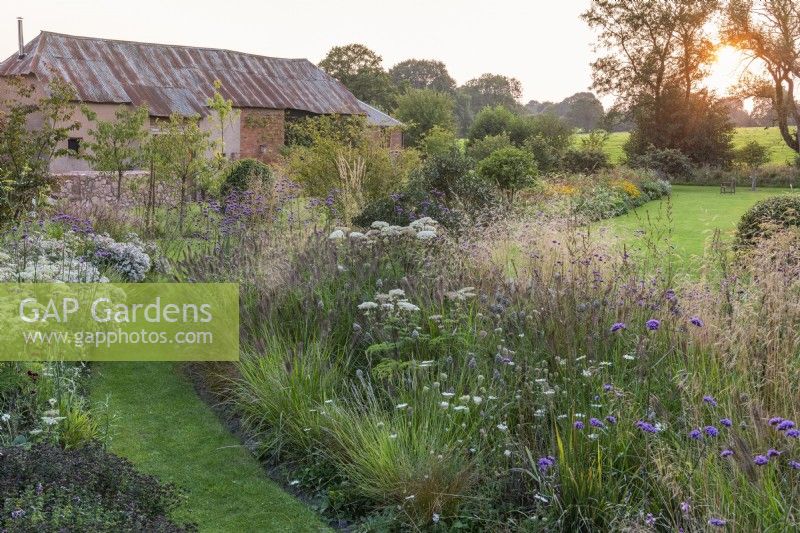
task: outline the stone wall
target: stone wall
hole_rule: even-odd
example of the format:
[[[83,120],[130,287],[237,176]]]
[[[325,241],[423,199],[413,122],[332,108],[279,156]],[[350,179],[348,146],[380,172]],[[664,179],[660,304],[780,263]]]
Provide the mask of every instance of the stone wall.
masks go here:
[[[115,176],[88,171],[66,173],[54,176],[53,197],[57,200],[66,202],[74,206],[86,209],[94,207],[115,206],[123,208],[130,208],[144,205],[147,198],[147,181],[148,173],[139,171],[126,172],[123,178],[120,199],[117,199],[117,180]],[[163,183],[158,183],[156,195],[158,205],[172,205],[177,203],[177,193],[165,187]]]

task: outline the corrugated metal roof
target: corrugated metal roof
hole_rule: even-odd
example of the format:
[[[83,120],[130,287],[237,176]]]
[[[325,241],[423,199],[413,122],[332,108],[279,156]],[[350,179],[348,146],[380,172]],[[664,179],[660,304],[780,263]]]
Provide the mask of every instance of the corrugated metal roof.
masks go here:
[[[383,127],[398,127],[403,125],[403,123],[374,107],[360,100],[358,102],[362,110],[367,116],[367,125]]]
[[[225,50],[144,43],[72,36],[48,32],[42,32],[25,46],[26,56],[20,60],[16,53],[0,64],[0,76],[33,75],[44,80],[57,76],[74,85],[83,102],[147,104],[153,116],[167,116],[174,111],[184,115],[207,114],[206,101],[213,93],[213,81],[221,80],[222,94],[233,101],[235,107],[244,107],[299,110],[319,114],[370,114],[344,85],[305,59],[281,59]]]

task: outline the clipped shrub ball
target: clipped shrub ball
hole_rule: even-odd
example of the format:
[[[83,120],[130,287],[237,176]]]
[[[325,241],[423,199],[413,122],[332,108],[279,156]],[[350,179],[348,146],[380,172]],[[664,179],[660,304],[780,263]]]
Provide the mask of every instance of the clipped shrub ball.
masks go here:
[[[758,239],[767,237],[781,229],[792,227],[800,227],[800,196],[796,195],[772,196],[758,202],[749,209],[741,218],[737,230],[737,245],[742,246],[750,246]]]
[[[536,161],[530,152],[513,147],[498,150],[479,163],[478,174],[484,179],[495,184],[512,200],[515,193],[520,190],[533,185],[538,172]]]
[[[273,184],[273,173],[269,166],[255,159],[241,159],[232,164],[226,172],[220,191],[221,196],[224,198],[235,191],[243,192],[249,189],[252,185],[257,184],[267,189],[271,188]]]
[[[564,169],[573,173],[592,174],[610,166],[607,154],[601,149],[582,149],[570,148],[565,154],[562,161]]]

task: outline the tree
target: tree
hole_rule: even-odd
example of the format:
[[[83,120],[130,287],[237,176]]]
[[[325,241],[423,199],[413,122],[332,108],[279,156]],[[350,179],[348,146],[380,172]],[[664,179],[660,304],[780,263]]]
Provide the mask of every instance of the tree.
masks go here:
[[[741,50],[761,63],[767,76],[757,76],[745,81],[741,91],[743,95],[770,102],[780,133],[786,145],[800,154],[800,138],[797,133],[800,122],[800,109],[795,94],[795,86],[800,80],[800,7],[796,0],[730,0],[726,8],[723,35],[725,41]],[[791,131],[792,122],[796,128]]]
[[[510,131],[512,122],[516,119],[516,115],[505,107],[501,106],[485,107],[478,112],[473,121],[468,133],[470,143],[490,135],[499,135]]]
[[[604,108],[599,100],[592,92],[579,92],[557,103],[547,102],[529,101],[524,108],[533,115],[548,114],[553,114],[565,120],[570,126],[589,131],[597,128],[604,116]]]
[[[395,111],[395,116],[407,125],[405,133],[408,144],[415,146],[435,126],[451,131],[455,129],[455,120],[453,114],[454,103],[452,97],[446,93],[425,89],[410,89],[397,98],[397,107]]]
[[[52,79],[42,97],[35,99],[35,86],[26,84],[24,79],[10,78],[4,80],[13,95],[0,106],[0,224],[14,220],[35,201],[46,193],[50,184],[49,164],[52,158],[68,154],[65,142],[71,132],[79,129],[80,123],[73,119],[76,109],[77,94],[71,85],[57,78]],[[29,127],[33,123],[39,124],[36,128]]]
[[[420,149],[426,157],[432,157],[448,153],[458,148],[458,141],[453,130],[440,127],[441,126],[433,126],[423,137],[419,144]]]
[[[497,150],[478,164],[478,174],[485,179],[496,184],[498,188],[505,192],[509,201],[512,202],[517,191],[532,185],[538,173],[535,159],[529,152],[516,148],[511,147]]]
[[[592,0],[590,7],[582,16],[591,27],[599,30],[598,45],[605,53],[592,64],[594,87],[602,93],[617,95],[617,106],[633,117],[635,128],[626,150],[630,156],[642,155],[652,147],[659,149],[679,149],[698,163],[724,165],[730,163],[732,126],[715,95],[699,87],[707,73],[707,68],[714,56],[714,46],[709,37],[711,18],[719,8],[719,0]]]
[[[218,128],[220,140],[218,144],[219,150],[218,154],[220,158],[224,158],[225,152],[225,148],[224,131],[226,126],[231,124],[235,118],[239,115],[239,111],[233,108],[233,100],[227,99],[221,94],[222,84],[219,80],[215,80],[214,85],[214,92],[211,98],[207,99],[206,104],[215,116],[215,121]]]
[[[319,64],[319,67],[345,85],[358,99],[383,109],[390,109],[394,100],[395,92],[390,77],[384,70],[382,66],[382,57],[367,47],[361,44],[350,44],[346,45],[333,47]]]
[[[97,121],[95,129],[89,130],[89,134],[94,140],[88,144],[88,154],[87,158],[95,170],[116,174],[117,178],[116,197],[118,201],[121,197],[121,185],[123,180],[124,172],[132,170],[140,163],[142,154],[141,145],[146,135],[144,125],[149,115],[148,109],[144,107],[133,107],[125,106],[117,109],[114,121]]]
[[[441,92],[454,93],[456,88],[455,80],[450,76],[444,63],[440,61],[419,59],[408,59],[397,64],[389,70],[389,74],[397,87],[406,88],[427,89]]]
[[[663,91],[670,85],[678,85],[687,96],[706,75],[706,67],[713,58],[713,45],[707,35],[710,18],[719,8],[719,0],[592,0],[590,7],[582,16],[589,26],[599,31],[597,48],[607,53],[592,63],[594,88],[604,94],[614,94],[623,108],[629,109],[636,106],[643,98],[656,103],[657,108]]]
[[[516,109],[520,107],[518,101],[522,95],[522,86],[520,81],[515,78],[494,74],[486,73],[477,78],[467,81],[463,87],[464,91],[471,96],[471,109],[477,112],[486,107],[493,106],[502,106],[512,109]]]
[[[163,124],[160,133],[154,137],[154,145],[155,171],[170,180],[179,184],[179,219],[178,223],[179,231],[182,233],[185,220],[188,188],[192,185],[201,186],[207,186],[214,176],[214,167],[207,156],[213,146],[209,139],[209,133],[201,129],[199,125],[199,117],[183,117],[174,112],[168,121]]]
[[[681,87],[671,86],[666,88],[662,94],[658,108],[646,100],[633,111],[635,128],[624,148],[628,157],[632,159],[653,149],[675,149],[680,151],[691,159],[694,164],[725,167],[729,165],[733,154],[732,141],[734,130],[730,120],[728,108],[725,102],[704,91],[699,91],[686,98]]]
[[[734,159],[737,163],[750,172],[751,186],[751,190],[756,190],[757,177],[755,171],[761,166],[769,162],[770,158],[768,148],[754,140],[751,141],[736,150],[734,155]]]

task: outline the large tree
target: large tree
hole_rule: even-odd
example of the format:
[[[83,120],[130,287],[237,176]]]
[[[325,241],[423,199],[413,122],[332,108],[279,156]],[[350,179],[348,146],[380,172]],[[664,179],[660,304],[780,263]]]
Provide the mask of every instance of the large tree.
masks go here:
[[[319,63],[319,67],[342,83],[359,99],[385,110],[391,108],[394,100],[395,92],[390,76],[382,67],[382,57],[364,45],[360,44],[350,44],[342,46],[334,46]]]
[[[495,106],[502,106],[512,109],[517,109],[521,106],[518,101],[522,95],[522,86],[520,81],[514,78],[496,74],[487,73],[465,82],[463,89],[470,97],[470,107],[475,114],[486,107]]]
[[[800,140],[797,127],[800,123],[800,105],[795,94],[796,83],[800,83],[800,5],[797,0],[730,0],[726,7],[726,16],[723,32],[724,39],[756,60],[756,64],[763,66],[765,75],[752,77],[742,84],[742,94],[770,102],[773,114],[784,142],[796,152],[800,153]]]
[[[397,98],[397,107],[395,111],[395,116],[406,124],[406,139],[408,144],[417,145],[428,132],[436,126],[452,132],[455,128],[455,119],[453,114],[454,102],[451,96],[447,93],[424,89],[410,89]]]
[[[604,54],[592,64],[594,86],[599,92],[617,96],[616,107],[634,117],[635,133],[628,147],[628,155],[639,155],[651,147],[687,150],[692,146],[686,139],[704,140],[705,151],[691,150],[690,156],[698,163],[726,164],[730,159],[730,132],[732,127],[728,119],[720,120],[718,101],[715,95],[705,92],[701,86],[714,55],[714,45],[709,36],[712,18],[720,6],[719,0],[592,0],[590,7],[583,15],[584,20],[598,32],[598,49]],[[705,123],[697,117],[705,117],[709,120]]]
[[[441,92],[453,93],[457,87],[455,81],[450,75],[445,64],[441,61],[420,59],[408,59],[397,64],[389,70],[389,74],[396,85],[400,87],[406,87],[420,89],[428,89]]]

